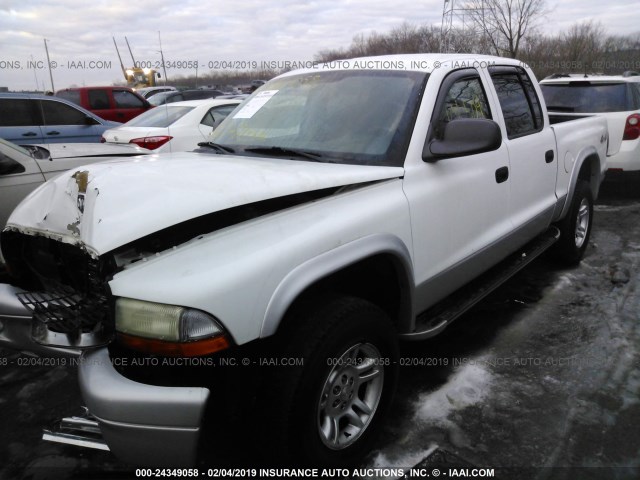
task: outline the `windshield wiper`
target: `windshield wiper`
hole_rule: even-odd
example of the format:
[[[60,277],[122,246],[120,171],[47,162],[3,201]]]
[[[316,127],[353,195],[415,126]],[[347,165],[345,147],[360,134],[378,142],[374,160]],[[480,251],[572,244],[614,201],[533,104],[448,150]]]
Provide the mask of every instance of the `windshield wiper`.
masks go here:
[[[213,142],[202,142],[197,144],[199,145],[197,146],[204,147],[208,147],[214,149],[218,153],[226,154],[231,153],[235,153],[234,149],[228,146],[220,144]]]
[[[279,156],[283,155],[288,156],[293,156],[300,157],[308,159],[315,161],[321,161],[322,155],[318,153],[302,150],[282,147],[276,146],[270,147],[257,147],[245,148],[244,151],[254,153],[268,155]]]

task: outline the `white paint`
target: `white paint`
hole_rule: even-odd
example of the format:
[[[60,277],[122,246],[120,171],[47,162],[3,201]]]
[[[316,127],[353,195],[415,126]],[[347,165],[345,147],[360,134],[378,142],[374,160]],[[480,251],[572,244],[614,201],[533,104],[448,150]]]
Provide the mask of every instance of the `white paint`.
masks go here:
[[[202,215],[242,205],[287,195],[327,188],[400,177],[405,171],[401,168],[329,164],[266,158],[228,156],[182,152],[182,153],[151,155],[130,160],[117,160],[80,167],[61,175],[31,193],[11,215],[6,225],[20,230],[47,235],[69,243],[82,243],[92,254],[99,255],[156,231]],[[84,214],[80,215],[77,205],[77,187],[71,177],[77,170],[87,170],[89,175]],[[80,235],[73,235],[68,227],[79,220]]]

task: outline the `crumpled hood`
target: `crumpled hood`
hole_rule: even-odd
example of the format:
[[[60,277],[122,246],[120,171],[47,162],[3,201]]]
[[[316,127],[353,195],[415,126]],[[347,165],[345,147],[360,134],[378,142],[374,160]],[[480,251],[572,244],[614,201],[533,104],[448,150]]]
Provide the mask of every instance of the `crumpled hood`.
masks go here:
[[[329,188],[400,177],[404,174],[403,168],[330,164],[267,158],[228,156],[184,152],[156,155],[94,164],[67,172],[44,184],[24,199],[9,218],[7,228],[33,234],[45,235],[67,243],[82,244],[91,254],[100,255],[135,240],[170,226],[207,214],[246,204],[293,194]]]

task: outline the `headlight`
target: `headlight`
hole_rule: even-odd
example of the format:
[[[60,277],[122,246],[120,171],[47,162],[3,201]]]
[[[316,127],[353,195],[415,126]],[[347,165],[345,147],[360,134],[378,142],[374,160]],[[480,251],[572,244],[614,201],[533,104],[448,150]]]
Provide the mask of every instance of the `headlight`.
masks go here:
[[[115,327],[121,342],[134,349],[156,354],[178,356],[197,356],[206,355],[229,347],[230,343],[224,330],[214,317],[200,310],[126,298],[120,298],[116,300],[115,317]]]

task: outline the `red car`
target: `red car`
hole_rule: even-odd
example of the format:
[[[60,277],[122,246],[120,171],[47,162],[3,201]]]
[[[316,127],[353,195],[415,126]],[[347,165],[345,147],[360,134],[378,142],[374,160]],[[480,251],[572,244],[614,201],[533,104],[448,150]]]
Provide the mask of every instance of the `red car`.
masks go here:
[[[128,87],[120,87],[106,86],[104,87],[84,87],[63,89],[57,92],[56,96],[60,97],[75,103],[81,106],[104,119],[123,123],[128,121],[152,107],[148,101]]]

